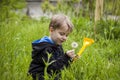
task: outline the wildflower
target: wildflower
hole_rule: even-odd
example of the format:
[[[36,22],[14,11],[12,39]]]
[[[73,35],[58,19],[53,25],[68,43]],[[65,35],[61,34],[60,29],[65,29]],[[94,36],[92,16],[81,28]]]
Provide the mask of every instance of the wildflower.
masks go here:
[[[77,48],[78,47],[78,43],[76,42],[72,42],[71,46],[73,47],[71,48]]]

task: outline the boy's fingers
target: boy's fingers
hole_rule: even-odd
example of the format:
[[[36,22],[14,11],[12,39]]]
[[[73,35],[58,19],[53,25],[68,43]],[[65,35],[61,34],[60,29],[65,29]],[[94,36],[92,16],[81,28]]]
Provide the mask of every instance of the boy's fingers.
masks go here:
[[[73,58],[77,55],[73,52],[76,52],[73,50],[69,50],[69,52],[68,50],[66,54],[70,57]]]
[[[74,51],[74,49],[72,50],[67,51],[67,53],[75,52]]]

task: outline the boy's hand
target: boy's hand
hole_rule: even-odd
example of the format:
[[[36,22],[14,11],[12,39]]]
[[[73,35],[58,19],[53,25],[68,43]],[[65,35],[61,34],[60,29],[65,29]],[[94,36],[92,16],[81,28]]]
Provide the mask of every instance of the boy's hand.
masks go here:
[[[65,53],[69,56],[69,57],[73,59],[76,55],[74,50],[70,50]]]

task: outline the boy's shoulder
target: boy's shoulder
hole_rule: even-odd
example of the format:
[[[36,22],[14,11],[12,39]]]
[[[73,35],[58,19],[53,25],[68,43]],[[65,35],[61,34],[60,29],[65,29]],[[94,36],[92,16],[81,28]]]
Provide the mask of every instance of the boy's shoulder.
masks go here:
[[[54,49],[58,48],[58,46],[53,44],[51,44],[47,42],[43,42],[36,44],[32,44],[32,48],[34,49],[41,50],[48,48],[46,49]]]

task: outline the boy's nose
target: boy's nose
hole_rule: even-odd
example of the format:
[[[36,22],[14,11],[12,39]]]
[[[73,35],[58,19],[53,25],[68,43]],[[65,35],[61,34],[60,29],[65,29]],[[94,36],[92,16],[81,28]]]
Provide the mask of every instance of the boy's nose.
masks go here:
[[[63,37],[64,42],[67,38],[66,36],[63,36]]]

